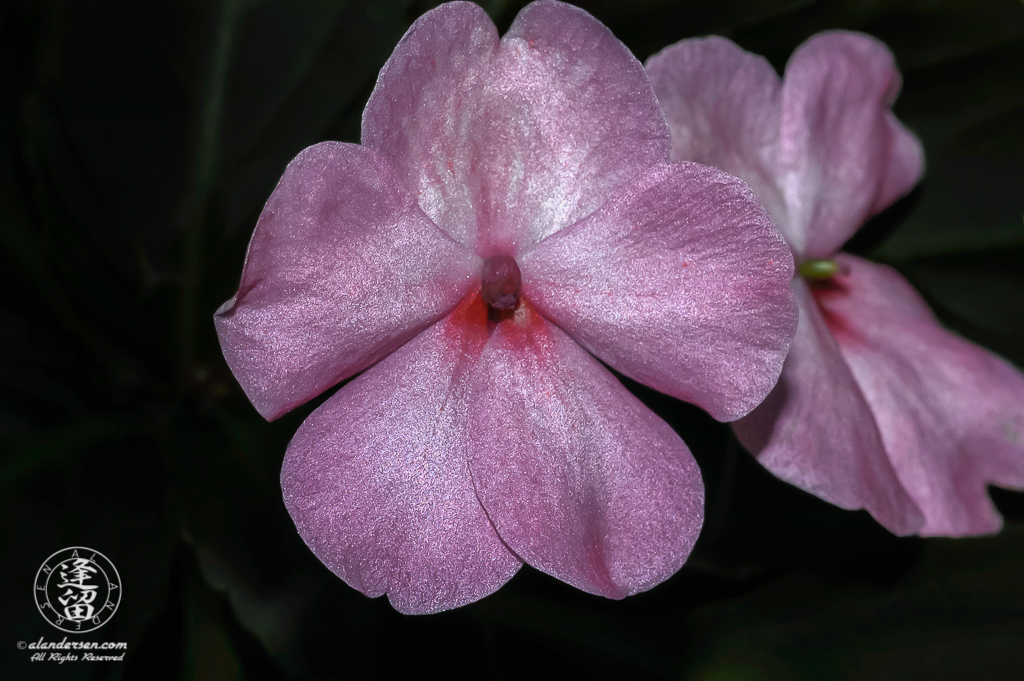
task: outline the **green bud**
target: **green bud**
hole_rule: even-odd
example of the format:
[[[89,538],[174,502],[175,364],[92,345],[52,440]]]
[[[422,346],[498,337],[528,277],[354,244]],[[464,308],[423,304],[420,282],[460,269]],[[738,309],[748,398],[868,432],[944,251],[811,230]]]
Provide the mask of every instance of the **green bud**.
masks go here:
[[[823,280],[831,278],[839,272],[839,266],[834,260],[824,259],[809,259],[800,264],[797,271],[800,276],[809,280]]]

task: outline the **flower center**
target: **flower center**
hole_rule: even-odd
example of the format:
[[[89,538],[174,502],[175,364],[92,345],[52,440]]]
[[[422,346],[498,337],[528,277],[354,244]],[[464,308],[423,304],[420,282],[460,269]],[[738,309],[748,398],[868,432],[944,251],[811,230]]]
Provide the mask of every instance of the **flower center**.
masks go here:
[[[482,273],[482,296],[485,303],[495,310],[511,310],[515,308],[519,300],[521,289],[521,272],[514,258],[506,255],[496,255],[486,260]]]
[[[808,259],[801,263],[797,270],[798,275],[805,279],[813,281],[830,279],[840,272],[840,267],[836,261],[828,259]]]

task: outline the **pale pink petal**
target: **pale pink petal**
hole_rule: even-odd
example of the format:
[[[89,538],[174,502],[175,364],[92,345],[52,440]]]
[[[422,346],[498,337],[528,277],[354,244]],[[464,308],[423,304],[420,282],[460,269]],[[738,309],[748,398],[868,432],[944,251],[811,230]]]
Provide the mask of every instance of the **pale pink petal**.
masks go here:
[[[385,161],[370,150],[355,145],[326,142],[305,149],[291,162],[265,207],[251,240],[238,293],[215,313],[215,321],[223,353],[237,380],[263,417],[273,419],[392,352],[459,303],[482,264],[480,260],[433,225],[403,188]]]
[[[739,177],[749,184],[774,218],[777,226],[788,237],[785,205],[776,182],[776,161],[779,140],[781,105],[781,81],[774,69],[764,58],[745,51],[726,38],[712,37],[684,40],[663,50],[649,59],[646,68],[671,130],[673,161],[693,161],[719,168]]]
[[[916,292],[893,269],[841,254],[838,259],[848,274],[836,277],[834,286],[816,291],[816,299],[872,411],[891,461],[901,482],[925,514],[924,535],[970,535],[997,532],[1002,522],[987,494],[987,483],[1018,489],[1024,488],[1024,376],[1007,362],[941,328]]]
[[[508,547],[529,564],[583,590],[618,599],[651,588],[676,572],[687,558],[699,533],[703,516],[703,488],[698,469],[685,445],[671,428],[630,394],[605,368],[567,336],[523,302],[512,318],[497,325],[478,365],[471,407],[471,466],[477,493],[490,518]]]
[[[424,14],[409,29],[382,70],[363,114],[361,143],[383,154],[396,169],[399,177],[429,217],[449,235],[472,248],[476,240],[480,182],[477,158],[490,151],[478,129],[482,126],[480,101],[498,42],[497,30],[484,11],[476,3],[450,2]]]
[[[584,11],[559,2],[541,1],[526,6],[499,45],[494,27],[481,8],[470,3],[449,3],[427,13],[414,24],[383,69],[363,118],[363,143],[380,151],[398,168],[400,177],[427,213],[443,230],[485,257],[500,253],[510,255],[597,209],[613,189],[653,163],[669,160],[668,130],[642,67],[609,30]]]
[[[788,207],[792,245],[799,255],[812,258],[828,257],[848,239],[869,216],[914,186],[923,168],[921,149],[912,135],[896,122],[889,109],[899,91],[901,80],[890,50],[882,43],[863,34],[832,32],[816,35],[795,51],[787,67],[783,83],[779,179]]]
[[[474,433],[467,431],[467,398],[465,375],[485,343],[450,318],[434,326],[341,389],[306,420],[290,444],[281,475],[285,504],[304,540],[323,563],[347,583],[371,597],[387,594],[392,605],[402,613],[421,614],[449,609],[480,599],[503,585],[522,564],[503,544],[477,499],[470,476],[467,447]]]
[[[867,510],[883,525],[896,534],[904,535],[918,533],[924,521],[921,512],[904,490],[889,461],[869,406],[862,395],[804,281],[796,278],[793,284],[800,310],[800,323],[778,384],[762,404],[750,414],[733,425],[737,438],[770,471],[780,478],[842,508]]]
[[[544,314],[614,369],[665,393],[699,405],[721,421],[744,416],[768,394],[779,375],[798,320],[790,286],[793,270],[792,253],[746,184],[720,170],[687,162],[654,167],[619,192],[596,213],[546,240],[522,256],[523,294]]]
[[[642,66],[608,29],[584,11],[559,2],[541,1],[524,7],[501,42],[485,96],[486,127],[482,129],[480,169],[485,184],[480,216],[482,230],[478,253],[486,257],[496,253],[512,254],[593,212],[621,185],[652,164],[670,160],[669,131]]]
[[[891,112],[888,116],[888,126],[892,139],[891,158],[886,172],[884,181],[871,212],[873,214],[881,211],[906,194],[918,183],[924,171],[925,162],[923,146],[918,138],[903,126]]]

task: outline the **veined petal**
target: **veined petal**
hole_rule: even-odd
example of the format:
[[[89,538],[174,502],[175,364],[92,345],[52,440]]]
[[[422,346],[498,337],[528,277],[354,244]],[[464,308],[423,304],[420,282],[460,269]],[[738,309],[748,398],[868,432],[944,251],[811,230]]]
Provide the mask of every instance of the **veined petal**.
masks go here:
[[[800,323],[778,384],[762,404],[747,416],[732,425],[738,439],[770,471],[778,477],[835,505],[848,509],[865,509],[890,531],[900,535],[916,534],[921,528],[925,518],[905,491],[889,461],[869,405],[864,398],[805,282],[798,278],[792,283],[800,309]]]
[[[470,327],[449,318],[432,327],[338,391],[305,421],[289,446],[281,474],[285,504],[300,534],[317,557],[349,584],[372,598],[387,593],[392,606],[405,614],[424,614],[457,607],[488,595],[510,579],[522,564],[502,543],[476,497],[470,476],[467,449],[472,437],[467,431],[467,368],[473,365],[487,337],[475,338]]]
[[[593,215],[547,239],[522,256],[523,293],[539,310],[611,367],[658,390],[701,406],[719,420],[733,420],[746,414],[764,399],[776,382],[797,325],[797,314],[790,286],[793,270],[792,253],[747,185],[720,170],[691,163],[657,165],[629,184]]]
[[[676,572],[690,553],[703,520],[703,488],[698,469],[686,446],[671,428],[637,400],[589,354],[523,302],[513,318],[497,325],[484,351],[473,380],[473,398],[470,409],[471,469],[479,498],[506,545],[529,564],[583,590],[618,599],[651,588]]]
[[[686,39],[663,50],[649,59],[646,68],[671,130],[673,161],[692,161],[716,167],[739,177],[749,184],[767,208],[781,232],[789,239],[786,209],[777,181],[776,167],[780,129],[782,81],[765,58],[744,51],[728,39],[712,36],[706,38]]]
[[[440,230],[421,211],[384,160],[374,152],[356,145],[326,142],[305,149],[289,165],[265,207],[250,243],[239,291],[215,313],[215,321],[224,357],[246,393],[263,417],[273,419],[382,358],[453,308],[467,291],[482,262]]]
[[[669,131],[642,66],[608,28],[581,9],[558,2],[543,0],[524,7],[501,42],[486,93],[486,127],[482,129],[481,146],[487,150],[480,160],[485,184],[480,255],[500,252],[515,255],[518,251],[579,220],[599,208],[614,191],[648,166],[670,159]]]
[[[383,153],[396,167],[403,182],[431,218],[449,234],[482,256],[512,254],[597,209],[614,189],[651,164],[668,160],[670,135],[642,67],[609,30],[581,9],[551,0],[542,0],[526,6],[499,43],[495,28],[481,8],[471,3],[447,3],[418,18],[384,67],[363,117],[363,143]]]
[[[890,50],[882,43],[866,35],[834,31],[812,37],[792,55],[783,80],[779,179],[788,207],[792,245],[799,255],[810,258],[829,257],[863,224],[864,220],[913,187],[923,170],[923,155],[919,143],[889,112],[902,82]]]
[[[492,56],[498,45],[497,29],[480,6],[467,2],[449,2],[422,15],[411,27],[384,66],[365,109],[362,122],[362,143],[380,152],[396,168],[399,178],[431,219],[447,233],[472,249],[476,242],[480,197],[479,156],[490,152],[482,144],[488,140],[478,130],[483,125],[480,99],[490,72]]]
[[[987,494],[988,483],[1016,489],[1024,488],[1024,375],[1002,359],[942,329],[914,289],[892,269],[840,253],[838,260],[848,273],[837,277],[833,286],[815,293],[840,349],[872,411],[886,449],[900,481],[925,514],[926,522],[920,534],[956,536],[997,532],[1002,522]]]

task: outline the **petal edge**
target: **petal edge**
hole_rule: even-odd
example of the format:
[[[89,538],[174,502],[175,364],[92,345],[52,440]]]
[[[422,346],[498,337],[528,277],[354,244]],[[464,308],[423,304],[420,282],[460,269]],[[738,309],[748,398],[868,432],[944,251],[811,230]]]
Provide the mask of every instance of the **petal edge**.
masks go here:
[[[218,310],[214,319],[225,360],[254,405],[265,418],[273,419],[382,358],[455,307],[472,282],[479,260],[443,233],[421,212],[382,157],[359,145],[325,142],[305,149],[290,164],[264,208],[249,246],[238,293]]]

